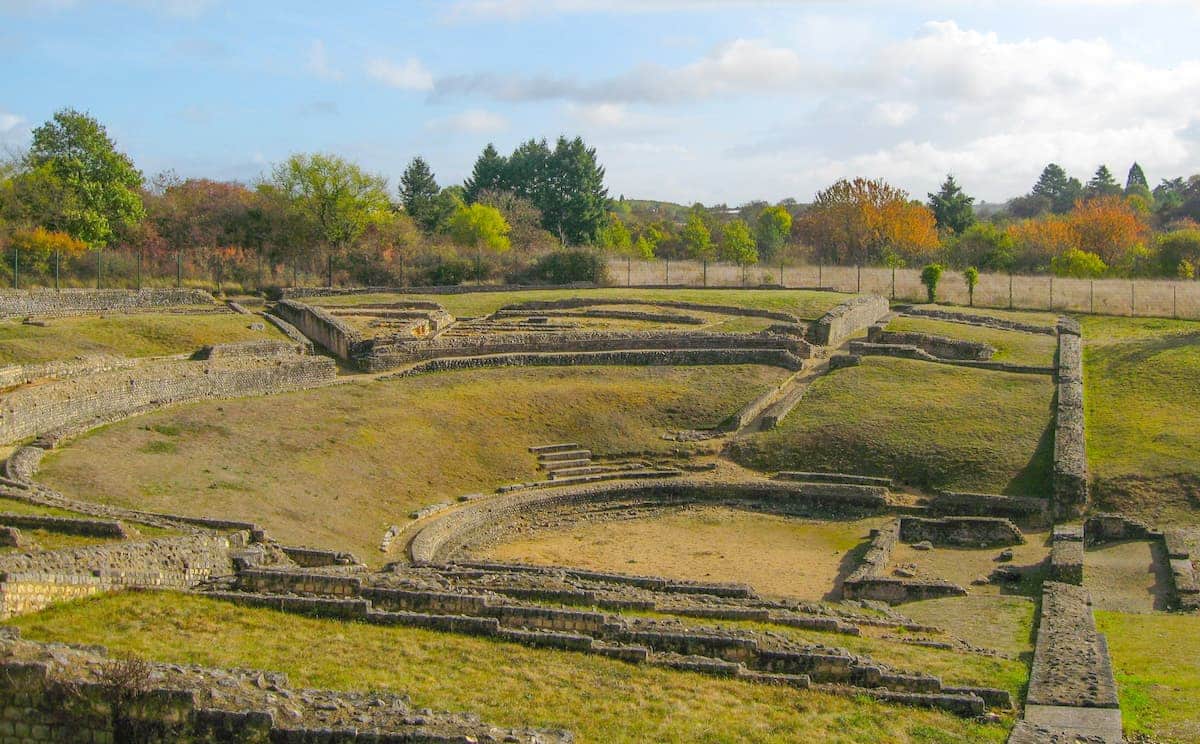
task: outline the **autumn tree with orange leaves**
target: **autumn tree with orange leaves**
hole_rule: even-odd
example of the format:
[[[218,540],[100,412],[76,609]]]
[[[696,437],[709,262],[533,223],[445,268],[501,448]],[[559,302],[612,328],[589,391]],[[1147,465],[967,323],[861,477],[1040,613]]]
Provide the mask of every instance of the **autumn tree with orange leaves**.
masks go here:
[[[844,264],[866,264],[883,262],[887,256],[897,254],[914,261],[919,261],[933,255],[940,246],[934,214],[923,204],[911,200],[908,193],[879,179],[871,180],[857,178],[853,180],[841,180],[817,194],[811,208],[798,219],[796,231],[803,240],[814,246],[816,256],[826,262]]]
[[[1141,274],[1140,266],[1149,262],[1146,244],[1150,228],[1126,198],[1119,196],[1103,196],[1087,200],[1078,201],[1072,211],[1065,215],[1047,214],[1015,223],[1006,228],[1017,247],[1019,268],[1040,272],[1055,267],[1054,261],[1074,252],[1082,252],[1096,257],[1115,274]]]

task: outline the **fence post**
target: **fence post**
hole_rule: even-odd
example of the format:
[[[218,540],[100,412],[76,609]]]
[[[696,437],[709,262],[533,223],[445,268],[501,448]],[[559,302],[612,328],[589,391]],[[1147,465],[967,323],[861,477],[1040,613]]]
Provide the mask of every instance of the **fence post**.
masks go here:
[[[181,250],[177,250],[176,255],[177,270],[176,273],[176,287],[181,289],[182,283],[182,254]]]
[[[891,299],[894,301],[896,297],[896,283],[895,279],[896,275],[896,269],[893,265],[891,272]]]
[[[1052,273],[1050,276],[1049,289],[1049,310],[1053,311],[1054,307],[1053,302],[1054,275]]]
[[[137,263],[136,286],[137,290],[140,291],[142,287],[142,266],[143,254],[141,249],[139,249]]]
[[[102,262],[101,255],[101,250],[98,246],[96,250],[97,260],[97,267],[96,288],[101,289]]]
[[[1094,315],[1094,280],[1089,281],[1089,313]]]
[[[668,256],[665,260],[665,279],[664,284],[668,286],[670,285],[669,276],[669,268],[670,260]]]
[[[784,274],[784,265],[781,260],[780,267],[780,287],[783,288],[785,287]]]
[[[1009,309],[1012,310],[1014,306],[1013,301],[1013,275],[1011,271],[1009,273]]]
[[[817,285],[819,290],[823,285],[823,264],[819,262],[818,267],[818,281]]]
[[[1176,283],[1172,283],[1172,316],[1174,319],[1178,319],[1177,312],[1176,293],[1177,285]]]
[[[19,289],[19,248],[14,245],[13,278],[13,289]]]
[[[60,273],[60,253],[57,249],[55,252],[55,289],[57,292],[60,288],[60,281],[59,277]]]
[[[857,267],[857,287],[856,292],[861,294],[861,271],[862,267],[861,262]]]
[[[1135,316],[1136,301],[1135,294],[1135,285],[1133,280],[1131,278],[1130,282],[1131,300],[1131,306],[1130,315],[1131,317]]]

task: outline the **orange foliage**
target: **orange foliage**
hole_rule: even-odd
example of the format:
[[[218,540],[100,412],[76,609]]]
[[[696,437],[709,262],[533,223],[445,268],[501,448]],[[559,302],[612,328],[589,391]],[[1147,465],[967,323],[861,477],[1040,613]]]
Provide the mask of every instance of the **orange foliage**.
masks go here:
[[[1115,265],[1123,263],[1137,247],[1144,244],[1148,234],[1148,227],[1127,200],[1119,196],[1107,196],[1079,202],[1068,216],[1082,249],[1097,254],[1106,264]]]
[[[1041,217],[1028,219],[1009,225],[1007,232],[1023,255],[1023,261],[1032,266],[1048,266],[1052,259],[1071,250],[1078,250],[1080,246],[1078,236],[1068,218],[1053,214],[1046,214]]]
[[[82,253],[87,250],[86,244],[64,232],[47,230],[41,226],[30,230],[18,230],[12,236],[10,242],[13,247],[23,252],[41,255],[49,255],[57,251],[62,255],[69,256]]]
[[[934,214],[924,205],[910,200],[907,193],[882,181],[858,178],[851,181],[843,179],[816,195],[813,205],[797,222],[797,231],[803,239],[816,247],[817,254],[826,260],[838,263],[868,263],[881,261],[890,251],[914,258],[921,258],[933,253],[940,246]]]

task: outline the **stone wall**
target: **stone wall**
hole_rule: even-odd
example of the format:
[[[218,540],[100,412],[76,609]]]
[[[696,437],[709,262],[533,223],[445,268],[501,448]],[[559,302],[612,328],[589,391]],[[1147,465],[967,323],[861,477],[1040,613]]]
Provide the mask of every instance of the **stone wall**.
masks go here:
[[[1082,587],[1048,580],[1044,585],[1040,620],[1026,703],[1030,705],[1045,705],[1096,708],[1118,708],[1116,688],[1104,638],[1095,628],[1090,596]]]
[[[1014,364],[1002,361],[959,359],[937,356],[918,346],[907,344],[879,343],[859,341],[850,341],[849,348],[851,354],[857,356],[886,356],[979,369],[1024,374],[1036,374],[1053,375],[1056,371],[1056,367]]]
[[[401,287],[379,286],[353,287],[300,287],[280,288],[275,291],[276,298],[290,299],[312,297],[351,296],[369,294],[437,294],[446,295],[491,292],[509,292],[531,290],[559,290],[596,288],[595,284],[587,281],[561,285],[466,285]]]
[[[839,346],[846,340],[876,323],[890,311],[887,299],[877,295],[860,295],[842,303],[827,313],[814,323],[810,334],[815,343],[828,346]]]
[[[308,338],[342,359],[348,361],[368,353],[372,343],[366,339],[354,328],[324,309],[292,300],[282,300],[273,307],[271,312],[297,328]]]
[[[948,337],[939,335],[914,332],[887,331],[884,325],[872,325],[868,330],[867,340],[874,344],[910,345],[922,349],[932,355],[944,359],[985,361],[991,359],[996,350],[986,343]]]
[[[908,543],[928,541],[936,545],[971,547],[1011,546],[1024,543],[1024,538],[1020,530],[1008,518],[972,517],[951,517],[940,519],[931,519],[915,517],[904,517],[900,518],[899,539]]]
[[[363,361],[369,371],[380,371],[431,359],[508,354],[694,349],[715,350],[740,349],[769,349],[782,350],[802,359],[811,355],[813,349],[806,341],[795,337],[771,334],[720,333],[670,330],[640,332],[585,331],[554,333],[517,333],[438,338],[387,344],[376,343]]]
[[[1084,426],[1082,342],[1079,325],[1076,321],[1064,318],[1059,322],[1058,351],[1058,379],[1056,405],[1055,432],[1052,482],[1055,509],[1060,517],[1067,517],[1078,513],[1088,501],[1089,489]]]
[[[901,578],[889,576],[888,569],[895,546],[900,540],[902,520],[894,520],[886,526],[871,530],[868,548],[860,563],[842,583],[842,597],[848,599],[881,601],[893,604],[951,596],[962,596],[967,593],[965,589],[949,582]]]
[[[1049,335],[1054,335],[1058,332],[1054,327],[1032,324],[984,315],[931,308],[910,307],[897,308],[905,315],[933,318],[946,321],[991,328]]]
[[[574,309],[610,305],[641,305],[746,317],[755,317],[795,324],[799,319],[794,315],[786,312],[736,306],[662,299],[612,298],[590,297],[586,293],[576,297],[542,301],[530,301],[504,306],[498,311],[497,315],[561,309]]]
[[[604,365],[667,366],[704,365],[742,365],[751,364],[776,366],[793,371],[800,370],[804,362],[787,351],[776,349],[669,349],[665,350],[639,350],[596,352],[504,354],[484,356],[443,358],[425,361],[389,376],[388,379],[396,379],[418,374],[454,370],[517,366],[571,366]]]
[[[231,575],[234,570],[230,551],[247,544],[249,533],[238,532],[225,535],[208,533],[138,542],[126,542],[63,550],[0,555],[0,618],[37,611],[55,602],[124,587],[187,589],[214,576]]]
[[[304,347],[295,343],[276,340],[255,340],[251,341],[224,343],[204,346],[193,355],[193,359],[204,360],[235,358],[246,358],[259,359],[283,357],[289,357],[305,352]]]
[[[1051,543],[1050,563],[1048,573],[1048,580],[1067,584],[1082,585],[1085,552],[1084,547],[1084,533],[1081,527],[1073,525],[1061,525],[1054,528]]]
[[[159,289],[121,290],[65,289],[61,290],[0,290],[0,318],[60,316],[92,314],[118,311],[150,309],[214,304],[214,298],[208,292],[197,289]]]
[[[51,532],[92,537],[125,539],[137,536],[118,521],[112,520],[0,512],[0,525],[32,529],[43,529]]]
[[[275,744],[324,744],[424,742],[430,744],[462,744],[475,741],[562,744],[574,739],[565,731],[501,728],[485,724],[472,714],[442,713],[412,707],[407,698],[390,692],[359,693],[291,688],[284,674],[247,670],[224,670],[194,666],[143,662],[115,663],[102,648],[25,642],[8,628],[0,642],[0,742],[271,742]]]
[[[138,360],[129,358],[100,355],[91,355],[72,360],[60,360],[43,363],[26,365],[11,365],[0,367],[0,389],[7,388],[42,380],[53,379],[65,379],[73,377],[103,373],[118,369],[128,368],[138,364]]]
[[[14,390],[0,399],[0,442],[12,442],[59,428],[112,421],[169,404],[202,399],[263,395],[315,386],[332,381],[337,374],[333,360],[323,357],[293,355],[289,358],[266,360],[244,359],[223,359],[208,361],[158,360],[145,362],[129,370],[53,382]]]
[[[756,508],[788,514],[804,513],[846,516],[875,512],[886,507],[887,497],[858,488],[847,488],[834,484],[806,484],[762,480],[722,483],[686,478],[665,481],[628,481],[523,491],[473,501],[424,523],[409,544],[410,557],[417,563],[439,563],[448,560],[464,547],[504,533],[515,520],[533,514],[548,514],[558,509],[630,500],[667,506],[694,503],[753,503]]]

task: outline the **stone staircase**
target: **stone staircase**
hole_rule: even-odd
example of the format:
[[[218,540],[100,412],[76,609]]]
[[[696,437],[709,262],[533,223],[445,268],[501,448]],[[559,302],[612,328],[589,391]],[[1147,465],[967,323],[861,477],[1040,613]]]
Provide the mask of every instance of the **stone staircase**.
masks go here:
[[[576,443],[556,443],[529,447],[529,451],[537,457],[539,469],[547,474],[547,480],[504,485],[496,490],[500,493],[504,493],[538,487],[580,484],[621,479],[639,479],[668,478],[682,475],[682,470],[657,467],[644,461],[632,458],[598,461],[594,459],[592,452]]]

